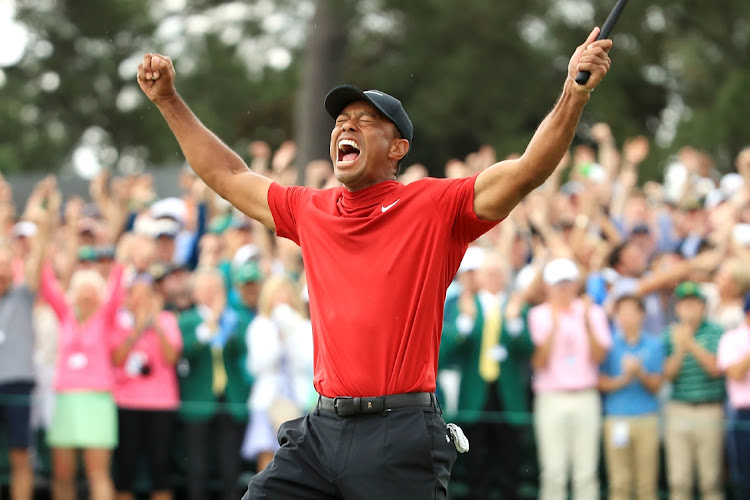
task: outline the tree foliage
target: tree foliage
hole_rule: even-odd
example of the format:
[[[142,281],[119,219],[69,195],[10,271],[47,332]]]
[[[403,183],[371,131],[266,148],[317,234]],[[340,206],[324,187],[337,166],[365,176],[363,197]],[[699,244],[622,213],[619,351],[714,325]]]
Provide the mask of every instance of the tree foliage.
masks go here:
[[[166,8],[163,0],[109,0],[105,2],[59,1],[19,1],[18,17],[29,29],[32,37],[22,62],[5,68],[0,101],[0,167],[1,171],[38,169],[55,170],[70,163],[77,146],[95,144],[101,165],[128,170],[142,165],[181,162],[177,145],[158,113],[138,93],[134,78],[139,54],[151,50],[173,54],[178,74],[178,88],[199,117],[241,154],[249,140],[262,139],[275,144],[294,136],[298,113],[324,113],[320,99],[300,98],[315,72],[302,61],[311,56],[303,41],[317,30],[310,8],[316,1],[258,0],[245,2],[191,1],[177,13]],[[415,140],[408,161],[424,163],[437,175],[448,158],[462,156],[483,144],[495,145],[500,155],[522,151],[540,120],[552,106],[562,86],[569,56],[594,25],[603,22],[614,0],[532,0],[521,2],[424,0],[408,2],[397,0],[324,0],[335,6],[347,32],[339,70],[329,69],[322,81],[349,82],[365,88],[379,88],[401,98],[415,123]],[[652,0],[646,6],[632,1],[615,29],[612,71],[587,108],[577,140],[586,142],[588,125],[598,121],[609,122],[618,138],[643,133],[656,138],[659,147],[648,166],[653,178],[666,157],[685,143],[713,152],[724,169],[738,149],[750,142],[745,110],[750,108],[750,4],[745,0],[724,0],[721,5],[693,0]],[[287,64],[273,62],[279,46],[291,57]]]

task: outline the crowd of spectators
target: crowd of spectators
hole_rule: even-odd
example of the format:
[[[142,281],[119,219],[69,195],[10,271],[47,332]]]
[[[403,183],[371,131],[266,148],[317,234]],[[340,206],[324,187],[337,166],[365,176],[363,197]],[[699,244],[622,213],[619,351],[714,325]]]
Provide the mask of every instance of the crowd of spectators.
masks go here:
[[[520,497],[523,429],[533,429],[540,499],[566,498],[568,484],[577,499],[598,498],[602,473],[606,473],[609,497],[657,499],[659,474],[664,474],[671,498],[692,498],[694,486],[708,500],[736,490],[739,498],[750,498],[750,218],[750,149],[744,150],[722,176],[708,153],[683,147],[666,166],[663,182],[639,182],[639,166],[649,155],[649,141],[642,136],[618,144],[606,123],[593,126],[591,143],[575,146],[550,179],[519,205],[507,219],[470,246],[446,298],[438,391],[445,418],[461,424],[470,440],[464,495],[468,498]],[[187,499],[240,499],[242,466],[264,469],[277,449],[276,432],[281,423],[314,408],[313,352],[304,266],[298,246],[276,236],[220,199],[186,168],[180,175],[181,196],[159,198],[149,174],[113,178],[104,172],[90,182],[90,200],[63,196],[52,176],[39,182],[24,207],[14,207],[11,184],[0,177],[0,422],[7,439],[13,500],[29,500],[36,485],[34,448],[51,449],[50,491],[56,500],[74,499],[83,477],[93,500],[134,499],[144,471],[152,500],[173,498],[177,467]],[[329,161],[310,163],[300,177],[291,141],[273,152],[266,143],[255,142],[249,147],[250,168],[279,182],[323,188],[337,186]],[[467,177],[496,162],[494,149],[485,146],[462,160],[452,160],[445,165],[445,177]],[[400,173],[402,183],[414,182],[428,174],[424,165],[411,165]],[[599,472],[600,450],[604,452],[605,471]]]

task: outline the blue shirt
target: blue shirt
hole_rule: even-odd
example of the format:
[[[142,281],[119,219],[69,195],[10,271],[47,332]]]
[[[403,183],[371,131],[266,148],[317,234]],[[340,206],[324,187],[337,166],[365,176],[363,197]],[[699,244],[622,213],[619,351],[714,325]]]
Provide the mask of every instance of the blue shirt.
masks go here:
[[[662,374],[665,355],[665,350],[662,340],[656,336],[642,333],[639,342],[634,345],[629,345],[621,331],[616,331],[613,337],[613,345],[600,369],[601,373],[613,377],[622,376],[622,360],[625,355],[630,355],[639,358],[642,366],[647,373],[654,374]],[[652,394],[639,380],[634,379],[630,384],[616,391],[604,394],[604,415],[638,415],[658,412],[659,404],[656,395]]]

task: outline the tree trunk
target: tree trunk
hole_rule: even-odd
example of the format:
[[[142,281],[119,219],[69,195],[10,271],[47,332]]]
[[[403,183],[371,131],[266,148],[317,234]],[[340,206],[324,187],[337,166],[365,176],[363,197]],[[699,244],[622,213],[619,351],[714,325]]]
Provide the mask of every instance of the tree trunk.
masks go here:
[[[297,113],[295,119],[295,131],[297,147],[296,163],[299,168],[298,183],[303,184],[305,167],[310,161],[329,158],[329,139],[333,121],[325,110],[323,100],[328,91],[340,82],[340,76],[348,38],[347,25],[352,9],[350,0],[316,0],[316,10],[312,21],[297,99]]]

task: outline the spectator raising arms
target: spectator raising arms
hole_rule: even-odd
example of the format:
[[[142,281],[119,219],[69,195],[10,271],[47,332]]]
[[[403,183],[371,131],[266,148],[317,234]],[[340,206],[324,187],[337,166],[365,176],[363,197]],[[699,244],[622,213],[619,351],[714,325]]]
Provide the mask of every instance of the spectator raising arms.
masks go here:
[[[67,296],[62,290],[51,265],[47,263],[42,267],[41,294],[57,315],[60,325],[57,365],[55,381],[56,399],[54,417],[47,437],[53,453],[53,491],[55,500],[70,500],[75,498],[76,450],[81,449],[93,500],[110,500],[114,498],[114,490],[110,476],[111,454],[117,443],[117,414],[112,392],[114,378],[111,361],[111,333],[117,328],[116,316],[124,295],[121,283],[124,269],[122,264],[115,265],[107,283],[98,272],[90,269],[76,271],[72,276]]]
[[[13,283],[13,254],[11,248],[0,240],[0,418],[5,420],[8,432],[7,441],[9,448],[11,471],[11,496],[13,500],[31,500],[33,493],[33,474],[29,451],[31,406],[30,401],[35,375],[33,360],[34,334],[32,315],[39,278],[40,265],[51,227],[60,205],[60,195],[53,178],[48,178],[37,186],[26,211],[24,223],[34,228],[34,234],[30,236],[30,247],[25,256],[23,273],[19,284]],[[5,191],[9,188],[0,175],[0,190]],[[1,204],[9,200],[0,200]]]

